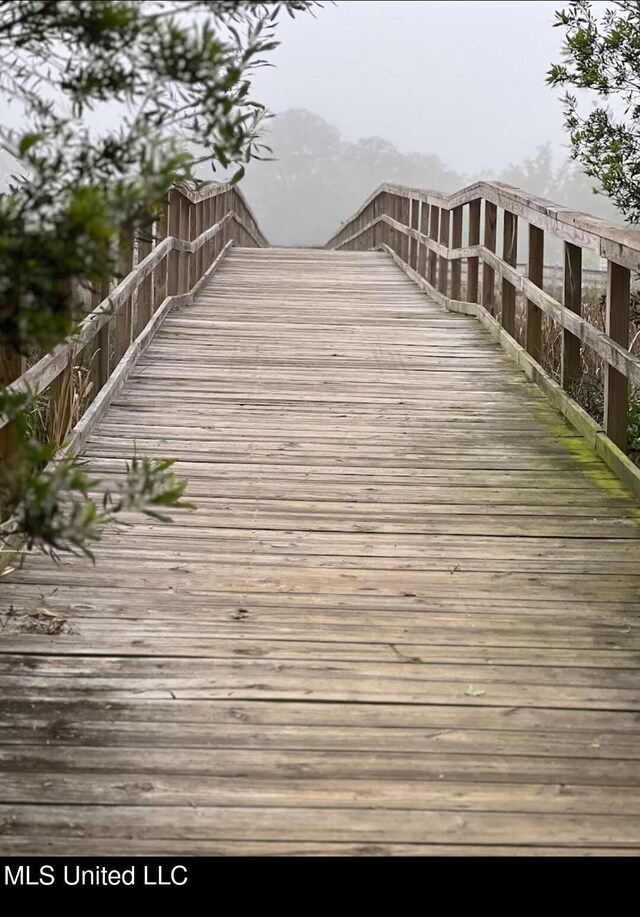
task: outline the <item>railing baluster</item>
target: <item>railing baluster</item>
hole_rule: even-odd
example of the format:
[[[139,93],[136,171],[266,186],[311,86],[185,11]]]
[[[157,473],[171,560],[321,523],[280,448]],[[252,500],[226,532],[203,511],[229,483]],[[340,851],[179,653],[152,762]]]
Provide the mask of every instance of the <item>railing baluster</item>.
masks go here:
[[[530,224],[529,229],[528,279],[542,290],[544,283],[544,231]],[[542,312],[533,302],[527,300],[525,339],[525,349],[537,363],[541,363],[542,357]]]
[[[191,236],[191,204],[187,197],[180,193],[179,198],[179,230],[177,234],[180,239],[185,240],[190,240]],[[179,252],[178,263],[178,292],[182,294],[186,293],[190,287],[190,263],[192,256],[186,252]]]
[[[4,385],[8,385],[18,379],[24,370],[24,358],[19,355],[14,353],[4,346],[0,346],[0,380]],[[10,462],[11,457],[15,450],[15,442],[13,432],[13,424],[9,423],[0,429],[0,460],[5,465]]]
[[[95,336],[91,360],[91,377],[93,389],[94,398],[106,383],[109,377],[109,370],[110,322],[106,322]],[[94,308],[101,302],[108,297],[110,290],[109,282],[104,282],[99,292],[93,293],[92,304]]]
[[[136,336],[142,331],[150,319],[152,314],[153,284],[153,279],[151,273],[140,285],[138,292],[136,307]],[[142,232],[138,241],[138,262],[141,262],[152,250],[152,235],[153,227],[149,224]]]
[[[448,292],[449,262],[447,257],[441,256],[438,259],[438,288],[439,292],[446,296]],[[445,209],[441,209],[440,214],[440,225],[439,240],[441,244],[448,248],[449,246],[450,233],[451,211]]]
[[[613,262],[608,262],[607,302],[606,309],[606,333],[619,344],[628,349],[629,343],[630,279],[630,270]],[[626,377],[607,364],[605,383],[605,430],[610,439],[623,451],[627,451],[629,386]]]
[[[167,282],[168,258],[163,258],[154,273],[153,287],[154,293],[154,311],[158,308],[167,296]],[[167,237],[168,229],[169,207],[169,195],[163,205],[162,210],[155,226],[155,244],[158,245]]]
[[[570,243],[564,243],[564,306],[579,315],[582,311],[582,249]],[[565,390],[570,390],[581,381],[582,369],[581,341],[568,331],[563,329],[562,338],[561,377],[562,385]]]
[[[168,223],[168,237],[180,237],[180,232],[181,222],[180,203],[183,197],[178,190],[174,189],[170,192],[169,202]],[[176,295],[179,291],[179,271],[180,253],[174,250],[169,253],[167,261],[167,296]]]
[[[497,236],[497,206],[489,201],[485,201],[484,245],[490,252],[496,252]],[[482,305],[493,315],[495,308],[495,270],[485,261],[483,265],[482,298]]]
[[[399,210],[398,221],[404,226],[408,227],[410,223],[410,199],[406,197],[399,197]],[[399,244],[399,253],[402,260],[407,264],[409,260],[409,236],[402,232]]]
[[[440,215],[440,209],[432,204],[430,208],[429,233],[429,237],[432,241],[437,242],[439,237]],[[428,281],[435,289],[438,280],[437,271],[438,259],[437,254],[430,249],[428,259]]]
[[[420,220],[420,209],[421,205],[419,200],[414,197],[411,201],[411,228],[415,230],[419,230]],[[419,258],[419,243],[417,239],[411,237],[410,242],[410,265],[412,269],[417,271]]]
[[[193,241],[198,238],[203,232],[204,220],[204,201],[199,201],[192,207],[193,211],[195,223],[195,227],[192,227],[193,233],[191,237]],[[192,277],[190,288],[194,286],[200,279],[203,273],[203,267],[204,245],[195,254],[194,259],[195,277]]]
[[[457,249],[462,247],[463,229],[463,207],[460,206],[453,209],[452,216],[452,227],[451,248]],[[461,289],[462,263],[460,259],[454,259],[451,264],[451,299],[455,301],[459,301],[461,297]]]
[[[518,217],[505,209],[503,227],[503,259],[505,263],[513,267],[517,267],[518,231]],[[516,290],[514,285],[503,277],[502,286],[502,299],[501,322],[503,327],[511,336],[515,337]]]
[[[469,246],[479,245],[480,241],[481,219],[481,199],[477,199],[470,202],[469,207],[469,218],[468,241]],[[478,303],[479,279],[479,257],[473,257],[468,259],[467,266],[467,290],[466,297],[468,302]]]
[[[429,250],[426,244],[422,243],[420,245],[417,271],[420,276],[427,279]],[[428,237],[429,233],[430,206],[426,201],[422,201],[421,205],[420,220],[420,231],[422,235]]]
[[[116,326],[115,363],[119,363],[131,343],[132,325],[133,297],[129,297],[123,305],[117,315]],[[119,275],[121,279],[126,277],[133,269],[134,252],[132,231],[126,229],[121,233],[120,242],[119,267]]]

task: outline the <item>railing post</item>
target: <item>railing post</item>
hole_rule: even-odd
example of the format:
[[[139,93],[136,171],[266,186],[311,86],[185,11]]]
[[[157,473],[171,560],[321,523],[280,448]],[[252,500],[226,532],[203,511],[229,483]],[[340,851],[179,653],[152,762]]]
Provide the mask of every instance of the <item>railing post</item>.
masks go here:
[[[578,246],[566,242],[564,246],[564,306],[580,316],[582,309],[582,249]],[[561,381],[564,389],[569,390],[581,381],[582,374],[581,341],[564,328],[562,336]]]
[[[5,385],[9,385],[17,379],[22,374],[25,361],[24,358],[16,354],[5,347],[1,345],[0,350],[0,380]],[[0,460],[5,467],[10,462],[12,454],[15,452],[15,442],[13,432],[13,424],[9,423],[0,429]]]
[[[109,375],[110,322],[106,322],[95,336],[91,362],[91,378],[95,396],[107,382]],[[105,280],[100,291],[93,294],[92,299],[92,308],[96,307],[101,302],[108,297],[110,290],[110,283]]]
[[[438,288],[441,294],[448,296],[449,261],[447,257],[441,255],[438,259]],[[445,209],[441,209],[440,216],[440,227],[439,240],[442,246],[449,247],[450,232],[451,212]]]
[[[429,233],[430,205],[424,200],[421,205],[420,224],[420,231],[423,236],[428,237]],[[420,246],[419,257],[419,261],[417,270],[420,276],[427,279],[427,269],[429,253],[428,247],[423,243]]]
[[[606,333],[616,342],[627,349],[629,344],[630,278],[630,270],[613,262],[608,262],[607,302],[606,307]],[[626,377],[607,364],[605,383],[605,429],[608,436],[622,451],[626,452],[627,446],[629,386]]]
[[[476,246],[480,244],[481,215],[481,198],[470,201],[469,208],[469,218],[468,241],[469,246]],[[467,288],[466,297],[468,302],[477,303],[478,299],[479,277],[479,257],[473,257],[468,259],[467,268]]]
[[[206,201],[205,218],[205,228],[210,229],[216,223],[215,197],[208,197]],[[212,264],[215,257],[214,252],[215,247],[214,240],[210,239],[205,246],[206,256],[206,261],[204,267],[205,271],[208,271]]]
[[[518,231],[518,217],[505,209],[503,227],[503,259],[508,265],[517,268]],[[515,337],[516,289],[514,285],[503,277],[502,288],[502,299],[501,322],[504,329],[511,337]]]
[[[116,328],[115,364],[119,363],[131,343],[132,325],[133,297],[129,297],[122,305],[117,315]],[[132,271],[134,258],[133,235],[130,229],[125,228],[122,232],[120,238],[119,273],[121,279],[127,277]]]
[[[168,223],[168,236],[178,238],[180,235],[180,203],[182,196],[177,190],[172,190],[170,194],[169,214]],[[179,265],[180,253],[176,250],[172,250],[169,254],[168,258],[167,277],[167,296],[177,295],[179,291]]]
[[[205,201],[198,201],[194,207],[195,213],[195,221],[194,234],[191,241],[195,241],[202,234],[204,225],[204,211]],[[203,273],[204,245],[195,254],[193,258],[195,265],[195,280],[191,285],[199,281]]]
[[[419,230],[420,220],[420,214],[421,202],[417,199],[413,198],[411,201],[411,220],[410,224],[412,229]],[[411,237],[410,242],[410,267],[417,272],[418,266],[420,245],[417,239]]]
[[[144,328],[152,316],[153,282],[152,274],[149,274],[142,282],[139,288],[136,305],[136,329],[135,333],[136,337]],[[140,263],[152,250],[152,233],[153,229],[152,225],[148,225],[144,229],[138,240],[138,262]]]
[[[399,213],[398,220],[404,227],[409,227],[410,221],[410,199],[406,197],[399,197]],[[409,246],[410,240],[408,235],[402,232],[399,247],[399,253],[402,260],[406,265],[409,261]]]
[[[156,269],[153,283],[154,291],[154,311],[158,308],[167,296],[167,282],[169,257],[164,257]],[[169,204],[169,195],[163,205],[162,210],[155,226],[155,242],[156,246],[166,239],[168,234]]]
[[[190,240],[191,228],[191,213],[192,205],[188,198],[181,193],[179,196],[179,228],[178,237],[182,240]],[[178,293],[183,294],[189,291],[191,254],[185,252],[179,252],[178,265]]]
[[[430,240],[437,242],[439,237],[440,217],[440,208],[431,204],[430,211],[429,236]],[[438,279],[437,272],[438,259],[436,253],[430,249],[428,260],[428,281],[431,286],[436,288]]]
[[[452,216],[452,226],[451,249],[457,249],[462,247],[463,227],[463,207],[459,206],[453,209]],[[455,301],[459,301],[461,297],[461,289],[462,263],[460,259],[454,259],[451,264],[451,299]]]
[[[542,290],[544,283],[544,231],[535,226],[530,224],[529,229],[528,279]],[[525,339],[525,349],[537,363],[541,363],[542,357],[542,311],[531,301],[527,300]]]
[[[391,192],[389,192],[387,198],[387,214],[391,219],[395,220],[397,216],[396,208],[397,200],[396,196]],[[387,224],[387,243],[390,249],[395,252],[396,250],[396,240],[397,232],[393,227]]]
[[[485,211],[484,244],[485,248],[492,252],[496,252],[497,232],[497,206],[489,201],[485,201]],[[482,297],[482,305],[493,315],[495,306],[495,270],[484,261],[483,266]]]
[[[376,248],[384,242],[384,224],[376,222],[373,229],[373,247]],[[376,198],[374,202],[374,219],[379,219],[384,213],[385,192],[381,192]]]
[[[386,216],[389,219],[392,215],[392,195],[388,192],[384,192],[381,208],[382,215]],[[385,222],[381,228],[381,242],[391,248],[391,228],[388,223]]]

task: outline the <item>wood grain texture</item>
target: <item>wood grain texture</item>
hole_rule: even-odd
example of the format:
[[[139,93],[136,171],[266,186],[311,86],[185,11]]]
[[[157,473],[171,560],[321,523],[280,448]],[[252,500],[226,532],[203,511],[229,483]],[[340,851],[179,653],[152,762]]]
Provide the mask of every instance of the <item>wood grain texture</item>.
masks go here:
[[[109,532],[97,552],[97,564],[65,557],[58,568],[35,556],[3,580],[0,614],[0,853],[18,855],[46,854],[559,855],[639,854],[640,848],[640,512],[619,481],[473,318],[446,312],[423,295],[384,253],[235,249],[194,302],[169,314],[84,446],[89,469],[99,478],[117,480],[133,453],[176,457],[198,511],[177,513],[173,527],[130,516],[131,525]],[[432,206],[430,230],[440,236],[440,221]]]

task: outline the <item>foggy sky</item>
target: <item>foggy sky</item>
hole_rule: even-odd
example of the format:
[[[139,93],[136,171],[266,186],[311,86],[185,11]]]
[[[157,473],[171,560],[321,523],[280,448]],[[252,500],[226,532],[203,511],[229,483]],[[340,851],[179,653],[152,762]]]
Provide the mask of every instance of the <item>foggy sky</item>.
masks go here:
[[[562,8],[563,0],[472,0],[404,0],[340,0],[335,6],[327,4],[315,16],[283,17],[277,29],[281,47],[269,56],[274,67],[260,70],[254,79],[254,97],[276,112],[292,108],[307,108],[340,128],[347,140],[376,135],[391,141],[403,150],[438,154],[449,167],[472,174],[485,170],[498,170],[535,153],[537,146],[549,141],[559,157],[568,155],[558,91],[546,86],[545,76],[551,64],[559,61],[563,32],[552,27],[554,10]]]

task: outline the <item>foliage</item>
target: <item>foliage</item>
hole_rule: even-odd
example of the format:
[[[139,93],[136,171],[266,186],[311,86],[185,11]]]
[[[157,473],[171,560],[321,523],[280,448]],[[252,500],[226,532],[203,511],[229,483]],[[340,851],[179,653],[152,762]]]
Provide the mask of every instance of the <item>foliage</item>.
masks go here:
[[[252,162],[242,185],[268,238],[277,244],[294,245],[323,244],[375,188],[385,181],[441,191],[454,191],[481,177],[503,181],[570,207],[610,218],[615,218],[615,211],[606,197],[593,194],[593,183],[574,162],[555,161],[549,145],[541,146],[534,156],[492,175],[466,176],[449,169],[435,154],[401,152],[389,141],[376,137],[351,142],[344,139],[337,128],[311,112],[304,110],[290,110],[279,114],[269,122],[266,138],[273,152],[273,160]]]
[[[548,80],[552,86],[568,87],[565,97],[565,123],[570,134],[573,157],[580,161],[586,174],[598,180],[606,193],[631,223],[640,222],[640,44],[640,2],[613,2],[602,11],[599,5],[581,0],[556,13],[556,25],[565,31],[565,61],[550,68]],[[586,114],[582,114],[580,100],[572,89],[579,92],[582,100],[588,92],[595,95],[596,103]]]
[[[8,395],[5,399],[5,409],[12,422],[12,432],[19,445],[19,461],[11,462],[0,478],[0,502],[8,519],[2,531],[5,538],[18,536],[24,541],[27,549],[38,548],[56,559],[61,550],[93,557],[90,545],[99,540],[105,528],[125,511],[137,510],[162,521],[172,521],[163,510],[167,508],[192,509],[193,505],[182,501],[186,480],[178,480],[170,469],[175,462],[165,459],[134,458],[127,466],[123,483],[105,491],[99,503],[90,496],[100,483],[89,477],[81,465],[70,453],[58,453],[55,442],[44,442],[29,432],[27,407],[34,402],[31,395]]]
[[[305,0],[278,2],[219,0],[0,0],[0,95],[17,107],[19,130],[0,125],[0,143],[19,163],[10,191],[0,197],[0,346],[5,352],[29,355],[51,349],[76,327],[88,291],[99,291],[115,274],[119,235],[136,233],[150,224],[171,184],[192,179],[194,168],[193,143],[203,150],[201,161],[237,169],[260,153],[259,129],[266,112],[250,95],[250,76],[276,44],[274,31],[280,12],[297,13],[315,5]],[[165,508],[179,505],[184,485],[175,481],[168,462],[132,461],[126,485],[106,496],[101,507],[89,495],[95,485],[71,458],[53,459],[59,444],[42,441],[30,433],[25,413],[34,408],[31,401],[16,399],[3,385],[0,389],[0,414],[12,417],[13,460],[0,471],[3,516],[11,515],[10,530],[22,533],[30,544],[54,553],[64,550],[86,551],[110,518],[135,506],[165,519]]]
[[[265,234],[275,244],[315,245],[324,243],[375,188],[384,181],[395,181],[409,184],[453,190],[460,185],[460,176],[446,168],[437,156],[401,153],[391,142],[376,137],[350,142],[341,137],[339,130],[316,115],[306,110],[288,110],[270,120],[265,138],[273,153],[273,159],[251,163],[242,184]]]

